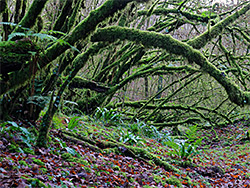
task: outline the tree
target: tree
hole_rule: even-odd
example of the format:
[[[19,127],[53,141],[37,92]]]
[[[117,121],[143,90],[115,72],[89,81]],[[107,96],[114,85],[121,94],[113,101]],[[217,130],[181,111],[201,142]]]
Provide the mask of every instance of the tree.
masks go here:
[[[47,7],[53,2],[34,0],[25,15],[17,25],[10,24],[10,18],[3,19],[3,39],[13,41],[3,41],[0,46],[2,82],[0,91],[2,111],[7,118],[11,111],[7,110],[7,105],[11,104],[13,109],[17,110],[16,99],[23,98],[22,111],[29,115],[29,119],[36,120],[46,101],[50,101],[48,109],[41,122],[37,147],[47,146],[47,135],[49,131],[52,117],[56,113],[63,99],[77,102],[79,110],[85,113],[93,113],[98,106],[126,107],[139,108],[132,118],[141,118],[158,127],[171,126],[206,121],[213,125],[220,125],[232,122],[235,117],[242,117],[235,114],[239,107],[248,108],[250,103],[249,79],[249,25],[243,21],[244,16],[249,19],[250,2],[244,2],[238,5],[224,6],[217,4],[206,6],[206,4],[199,1],[160,1],[106,0],[99,7],[88,12],[84,4],[90,5],[88,1],[69,1],[57,2],[59,6],[56,16],[52,17],[53,23],[48,23],[48,17],[52,11]],[[123,98],[117,102],[113,97],[118,96],[123,91],[128,98],[128,88],[136,84],[139,88],[142,84],[136,82],[142,78],[152,78],[148,85],[153,85],[155,76],[164,77],[164,83],[160,91],[153,88],[148,100],[129,101]],[[0,1],[6,5],[1,13],[6,13],[8,8],[6,1]],[[16,5],[16,16],[24,5],[24,1],[22,6]],[[15,52],[19,49],[27,49],[13,56],[13,48]],[[24,96],[20,96],[21,91],[28,91]],[[53,40],[45,43],[44,38]],[[9,66],[11,60],[15,66]],[[5,54],[6,48],[9,53]],[[232,43],[228,43],[231,39]]]

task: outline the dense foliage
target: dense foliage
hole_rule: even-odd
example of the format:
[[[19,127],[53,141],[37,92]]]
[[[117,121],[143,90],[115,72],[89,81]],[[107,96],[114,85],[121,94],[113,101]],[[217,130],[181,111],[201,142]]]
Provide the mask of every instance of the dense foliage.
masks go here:
[[[69,147],[74,143],[80,144],[89,153],[93,152],[116,157],[121,155],[141,160],[149,168],[156,166],[177,174],[187,166],[194,167],[196,172],[203,176],[208,176],[206,170],[198,169],[196,156],[201,155],[199,150],[209,143],[204,132],[212,132],[214,137],[213,142],[219,142],[221,130],[240,123],[240,136],[228,140],[232,145],[249,144],[250,104],[250,29],[249,25],[250,11],[250,2],[243,0],[226,4],[203,0],[159,0],[155,1],[147,0],[35,0],[31,1],[23,0],[0,0],[0,61],[0,111],[1,135],[8,134],[1,142],[6,153],[16,152],[20,153],[19,157],[26,159],[28,154],[47,157],[51,154],[65,160],[72,156],[83,160],[83,150],[77,146]],[[177,176],[169,179],[168,185],[193,184],[186,178]],[[224,176],[225,172],[213,164],[209,168],[211,177],[215,174]],[[77,186],[77,183],[69,184],[69,174],[62,178],[57,178],[57,184],[63,185],[62,181],[67,180],[67,186]],[[40,181],[28,178],[19,182],[26,183],[43,185]],[[249,172],[245,170],[242,185],[248,185]],[[158,156],[156,150],[162,147],[165,154]],[[88,178],[93,178],[91,170],[85,168]],[[148,185],[149,179],[145,181],[136,179],[141,187],[144,181]],[[90,166],[82,161],[74,161],[81,165]],[[127,186],[133,186],[125,180],[120,181]],[[199,179],[200,185],[204,186],[206,181]],[[155,143],[160,147],[154,148],[149,142]],[[3,169],[5,172],[9,165],[4,165]],[[155,180],[156,185],[165,186]],[[4,152],[0,154],[3,162]],[[97,169],[96,173],[103,173]]]

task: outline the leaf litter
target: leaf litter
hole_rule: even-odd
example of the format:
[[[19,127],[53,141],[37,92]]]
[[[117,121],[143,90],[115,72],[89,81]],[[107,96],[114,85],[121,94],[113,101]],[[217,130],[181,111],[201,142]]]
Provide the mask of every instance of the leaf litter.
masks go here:
[[[165,146],[156,139],[146,139],[146,145],[140,147],[145,147],[149,151],[169,160],[171,164],[180,170],[180,173],[167,170],[148,161],[121,155],[109,150],[102,152],[96,151],[91,148],[84,145],[75,143],[62,137],[57,129],[50,130],[50,145],[48,149],[42,148],[37,150],[31,142],[32,148],[23,149],[28,146],[21,142],[20,137],[16,137],[15,130],[10,134],[2,131],[0,141],[0,187],[17,187],[21,188],[28,187],[111,187],[199,187],[250,187],[250,142],[242,139],[250,126],[238,121],[238,123],[223,128],[202,130],[198,133],[200,137],[204,137],[202,144],[199,148],[199,153],[189,159],[181,158],[169,154],[170,148]],[[94,133],[92,137],[99,136],[101,140],[107,138],[101,134],[97,134],[101,131],[100,124],[92,124]],[[113,131],[113,127],[106,127],[102,126],[101,129],[108,132]],[[180,162],[191,161],[191,165],[180,165]],[[29,127],[24,123],[16,122],[24,127]],[[35,155],[34,151],[40,154]],[[11,125],[7,124],[5,128]],[[19,147],[21,148],[18,152]]]

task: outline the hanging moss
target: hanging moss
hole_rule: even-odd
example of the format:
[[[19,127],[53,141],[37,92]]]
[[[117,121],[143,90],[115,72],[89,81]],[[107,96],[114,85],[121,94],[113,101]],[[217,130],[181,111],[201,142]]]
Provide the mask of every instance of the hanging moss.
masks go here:
[[[19,23],[19,25],[25,28],[32,28],[35,24],[38,17],[40,15],[48,0],[42,0],[44,1],[38,0],[34,0],[30,7],[28,11],[23,18]],[[21,27],[17,27],[14,31],[15,32],[22,32],[22,31]]]
[[[77,15],[80,11],[81,5],[83,1],[84,0],[78,0],[76,1],[75,2],[74,8],[72,12],[72,13],[69,18],[67,25],[67,32],[69,32],[74,25],[75,25],[77,17]]]

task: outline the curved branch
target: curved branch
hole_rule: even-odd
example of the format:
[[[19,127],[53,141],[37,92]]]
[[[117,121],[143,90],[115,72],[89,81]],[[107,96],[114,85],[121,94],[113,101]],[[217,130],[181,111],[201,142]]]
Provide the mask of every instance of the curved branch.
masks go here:
[[[193,48],[186,43],[179,41],[175,39],[170,35],[165,35],[153,32],[143,31],[137,29],[133,29],[122,27],[117,26],[109,27],[97,30],[97,32],[93,35],[91,39],[93,42],[102,41],[108,41],[113,42],[119,39],[124,40],[128,40],[136,42],[142,44],[146,47],[155,47],[162,48],[173,54],[180,55],[187,58],[190,62],[194,62],[201,67],[203,71],[207,73],[218,81],[225,89],[228,95],[230,100],[234,103],[240,106],[243,106],[247,104],[250,105],[250,92],[245,92],[240,89],[225,73],[226,72],[221,71],[208,61],[206,57],[199,51]],[[250,9],[250,2],[249,7]]]

